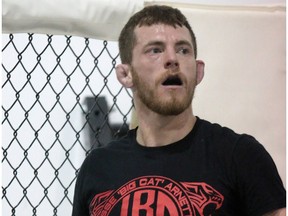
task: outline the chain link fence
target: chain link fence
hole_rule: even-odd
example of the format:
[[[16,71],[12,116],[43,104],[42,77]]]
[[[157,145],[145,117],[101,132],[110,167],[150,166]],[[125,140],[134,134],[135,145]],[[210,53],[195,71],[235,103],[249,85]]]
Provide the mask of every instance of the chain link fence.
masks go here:
[[[125,134],[128,128],[132,106],[132,100],[131,93],[120,85],[116,79],[114,68],[119,63],[117,42],[103,41],[80,37],[33,34],[2,34],[2,153],[2,214],[6,216],[11,215],[26,216],[64,216],[71,215],[75,182],[78,171],[85,157],[92,149],[104,145],[111,140]]]

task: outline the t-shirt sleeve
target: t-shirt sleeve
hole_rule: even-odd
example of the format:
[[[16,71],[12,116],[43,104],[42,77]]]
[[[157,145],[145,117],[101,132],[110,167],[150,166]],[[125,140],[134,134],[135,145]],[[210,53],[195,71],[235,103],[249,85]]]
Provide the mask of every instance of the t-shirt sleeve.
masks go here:
[[[237,189],[239,198],[244,206],[247,215],[255,216],[259,216],[274,210],[282,208],[286,206],[286,192],[274,162],[272,158],[262,145],[256,141],[253,137],[248,136],[244,136],[239,139],[235,149],[233,157],[234,159],[234,164],[236,175]]]

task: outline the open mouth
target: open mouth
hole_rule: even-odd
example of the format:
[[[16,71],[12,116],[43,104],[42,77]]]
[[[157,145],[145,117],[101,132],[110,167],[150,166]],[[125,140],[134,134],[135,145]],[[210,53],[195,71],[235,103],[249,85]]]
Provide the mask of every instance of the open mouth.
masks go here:
[[[183,83],[179,76],[175,75],[176,76],[169,76],[162,84],[162,85],[167,86],[181,86]]]

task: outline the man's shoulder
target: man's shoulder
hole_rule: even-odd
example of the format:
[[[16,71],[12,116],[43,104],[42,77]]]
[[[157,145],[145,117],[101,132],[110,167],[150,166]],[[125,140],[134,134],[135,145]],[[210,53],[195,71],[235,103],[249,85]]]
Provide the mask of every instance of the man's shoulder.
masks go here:
[[[236,132],[231,128],[222,125],[217,123],[212,123],[206,120],[201,119],[197,119],[199,120],[199,125],[198,132],[202,138],[203,136],[205,140],[209,140],[209,141],[217,143],[220,145],[227,145],[231,146],[232,144],[235,148],[235,145],[243,145],[247,147],[246,145],[250,145],[259,144],[259,142],[252,135],[244,133],[240,133]]]
[[[209,121],[202,119],[198,118],[199,126],[199,128],[201,132],[215,136],[225,136],[223,135],[234,137],[246,136],[248,134],[240,134],[234,131],[233,129],[226,126],[224,126],[218,123],[213,123]]]
[[[127,134],[121,138],[115,139],[106,144],[103,145],[103,146],[93,149],[90,154],[96,155],[101,154],[111,153],[115,151],[124,151],[132,147],[133,137],[135,133],[135,130],[129,130]]]

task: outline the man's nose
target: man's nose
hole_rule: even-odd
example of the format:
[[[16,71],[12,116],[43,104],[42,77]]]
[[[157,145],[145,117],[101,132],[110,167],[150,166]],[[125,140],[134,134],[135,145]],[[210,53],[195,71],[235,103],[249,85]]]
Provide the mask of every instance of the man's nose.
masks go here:
[[[176,53],[173,49],[173,51],[166,51],[165,60],[164,65],[165,69],[169,69],[171,70],[175,69],[179,67],[179,64]]]

